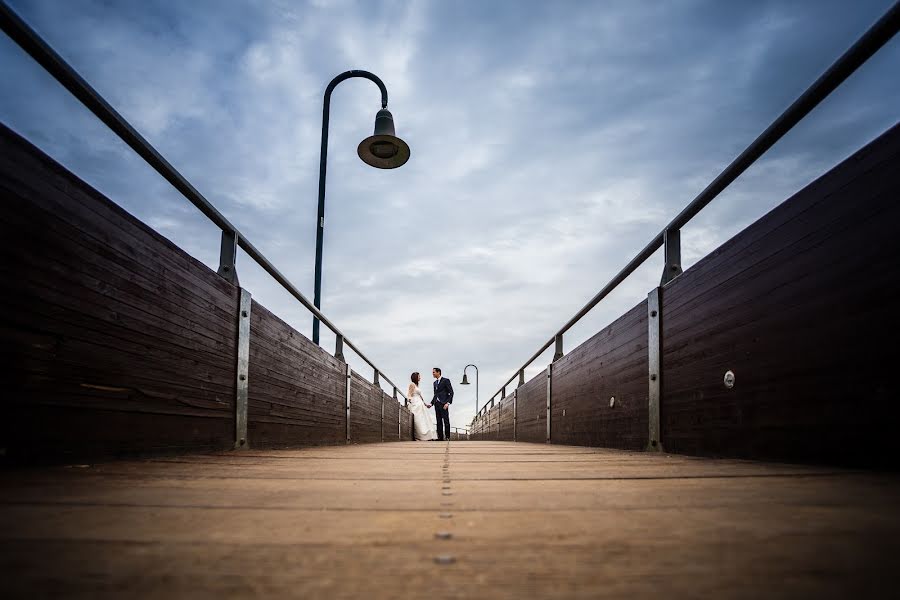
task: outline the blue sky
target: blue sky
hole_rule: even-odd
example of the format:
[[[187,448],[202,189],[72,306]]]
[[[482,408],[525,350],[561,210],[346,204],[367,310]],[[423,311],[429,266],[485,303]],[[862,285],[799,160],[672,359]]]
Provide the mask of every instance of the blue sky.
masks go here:
[[[413,150],[409,164],[390,172],[371,169],[356,157],[357,143],[371,132],[380,97],[373,83],[359,79],[343,82],[333,94],[329,148],[323,309],[396,383],[405,386],[409,372],[438,365],[457,383],[467,362],[480,366],[482,403],[890,6],[889,0],[703,1],[340,1],[13,0],[8,3],[21,15],[311,299],[322,94],[330,78],[348,69],[370,69],[386,82],[398,132]],[[4,36],[0,38],[0,118],[67,167],[212,268],[218,266],[218,230]],[[886,129],[900,117],[900,46],[895,38],[682,232],[687,267]],[[577,325],[566,338],[567,351],[641,301],[658,281],[662,258],[656,256]],[[309,314],[243,254],[238,265],[241,282],[256,299],[309,336]],[[454,424],[467,423],[474,410],[474,389],[457,386]],[[528,373],[530,377],[550,362],[550,351]],[[332,350],[334,338],[323,334],[323,345]]]

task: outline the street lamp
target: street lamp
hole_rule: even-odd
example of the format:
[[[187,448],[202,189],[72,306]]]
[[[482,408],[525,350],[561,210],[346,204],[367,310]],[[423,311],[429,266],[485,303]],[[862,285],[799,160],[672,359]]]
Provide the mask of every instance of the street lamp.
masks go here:
[[[336,86],[344,80],[356,77],[368,78],[380,88],[382,109],[376,114],[374,134],[361,142],[357,149],[359,157],[368,165],[382,169],[391,169],[399,167],[406,163],[410,156],[409,146],[401,139],[396,136],[392,114],[387,110],[388,98],[386,87],[379,77],[369,72],[360,70],[352,70],[340,74],[331,81],[325,90],[323,107],[317,220],[316,227],[316,246],[314,300],[314,307],[321,309],[321,291],[324,224],[325,188],[330,104],[331,95]],[[314,316],[313,323],[313,342],[319,344],[319,320]]]
[[[473,364],[468,364],[464,369],[464,374],[460,385],[469,385],[469,382],[467,378],[466,370],[470,367],[475,368],[476,374],[476,417],[478,413],[479,403],[478,397],[479,391],[479,376],[478,367]]]

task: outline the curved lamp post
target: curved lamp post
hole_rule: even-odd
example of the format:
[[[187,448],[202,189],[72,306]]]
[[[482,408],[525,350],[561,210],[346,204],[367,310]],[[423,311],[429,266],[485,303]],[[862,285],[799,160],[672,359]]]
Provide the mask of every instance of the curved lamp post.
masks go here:
[[[479,392],[478,371],[478,367],[473,364],[468,364],[464,369],[464,374],[460,385],[469,385],[469,382],[467,378],[466,371],[469,367],[475,368],[476,374],[476,417],[478,413],[479,403],[478,396]]]
[[[314,304],[317,309],[321,309],[322,257],[323,251],[325,187],[328,140],[328,132],[331,94],[337,85],[347,79],[358,77],[369,79],[377,85],[381,92],[381,101],[382,109],[376,114],[374,134],[361,142],[357,149],[359,157],[368,165],[382,169],[391,169],[399,167],[406,163],[410,156],[409,146],[401,139],[396,136],[392,114],[387,110],[388,96],[384,83],[375,75],[367,71],[352,70],[343,73],[334,78],[327,87],[324,94],[320,162],[318,205],[316,232],[316,244]],[[313,318],[313,342],[319,344],[319,319]]]

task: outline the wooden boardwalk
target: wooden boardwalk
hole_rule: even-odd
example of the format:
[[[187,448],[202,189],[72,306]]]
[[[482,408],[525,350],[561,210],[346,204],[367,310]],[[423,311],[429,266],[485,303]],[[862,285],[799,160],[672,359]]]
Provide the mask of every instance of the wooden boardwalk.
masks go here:
[[[152,460],[7,471],[0,474],[0,590],[2,597],[165,598],[518,598],[677,597],[718,598],[890,596],[900,557],[900,476],[833,469],[631,453],[588,448],[493,442],[399,443],[185,456]]]

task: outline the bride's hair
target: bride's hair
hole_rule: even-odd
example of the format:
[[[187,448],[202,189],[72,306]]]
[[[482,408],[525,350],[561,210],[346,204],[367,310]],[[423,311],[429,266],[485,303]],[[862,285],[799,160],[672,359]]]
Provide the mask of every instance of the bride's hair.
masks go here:
[[[418,384],[420,380],[420,376],[419,372],[413,372],[410,377],[412,382],[418,385]]]

